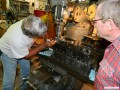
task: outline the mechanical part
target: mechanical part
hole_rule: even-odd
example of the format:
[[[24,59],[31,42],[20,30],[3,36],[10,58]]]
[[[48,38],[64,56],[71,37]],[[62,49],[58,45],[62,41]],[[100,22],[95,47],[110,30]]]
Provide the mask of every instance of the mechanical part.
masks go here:
[[[64,34],[67,38],[72,39],[76,41],[78,41],[78,45],[79,43],[80,45],[84,35],[88,35],[91,28],[91,26],[89,22],[82,22],[80,23],[79,23],[75,25],[73,25],[67,28],[67,29],[64,33]]]
[[[63,77],[58,73],[54,71],[54,67],[51,71],[49,68],[43,67],[41,68],[40,68],[30,73],[29,81],[31,85],[32,84],[35,88],[36,86],[37,90],[65,90],[65,86],[60,82],[62,81],[64,77]]]
[[[73,20],[76,22],[84,22],[88,21],[86,14],[83,9],[79,6],[76,6],[74,10],[73,11]]]
[[[63,16],[63,12],[65,8],[65,3],[67,2],[63,1],[58,1],[58,5],[57,3],[55,10],[55,14],[56,28],[56,35],[59,39],[62,35],[63,31],[63,25],[62,20]]]
[[[51,68],[49,69],[57,72],[61,75],[65,75],[61,73],[65,72],[80,80],[81,81],[86,83],[86,82],[93,85],[94,83],[89,77],[91,70],[93,70],[97,71],[97,70],[99,66],[99,64],[98,64],[102,59],[104,52],[104,50],[97,47],[93,45],[89,44],[83,43],[80,45],[76,45],[72,44],[69,42],[64,41],[60,40],[58,40],[58,41],[52,48],[54,52],[53,53],[50,57],[42,56],[40,56],[40,60],[43,66],[47,66],[47,68]]]
[[[81,73],[85,76],[88,77],[90,73],[91,69],[92,69],[96,70],[97,66],[97,64],[99,60],[102,55],[101,55],[103,51],[99,52],[100,50],[98,51],[96,47],[89,45],[83,44],[85,45],[78,46],[72,45],[74,44],[67,43],[63,41],[59,41],[53,48],[54,50],[54,54],[50,57],[52,58],[56,58],[58,62],[59,62],[63,63],[69,67],[74,69],[76,71]]]

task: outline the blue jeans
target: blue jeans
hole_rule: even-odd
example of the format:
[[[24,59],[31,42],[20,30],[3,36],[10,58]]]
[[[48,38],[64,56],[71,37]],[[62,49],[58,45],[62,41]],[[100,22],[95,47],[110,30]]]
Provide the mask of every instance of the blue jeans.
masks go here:
[[[3,89],[1,90],[14,90],[14,86],[16,74],[17,63],[18,64],[20,65],[20,73],[21,81],[23,78],[27,78],[29,74],[30,70],[30,60],[20,59],[11,58],[6,55],[7,54],[2,53],[1,58],[3,65],[3,72],[4,70],[3,81],[2,87]],[[23,83],[21,87],[20,86],[20,90],[26,90],[27,86],[27,83]]]

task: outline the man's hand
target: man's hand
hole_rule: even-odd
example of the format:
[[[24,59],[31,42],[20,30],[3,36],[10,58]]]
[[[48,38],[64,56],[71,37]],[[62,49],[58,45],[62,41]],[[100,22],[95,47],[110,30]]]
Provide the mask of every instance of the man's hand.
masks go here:
[[[29,54],[24,57],[24,58],[28,59],[35,55],[42,50],[43,50],[48,47],[52,47],[56,42],[56,41],[52,39],[52,40],[47,41],[40,45],[36,46],[36,47],[29,50]]]
[[[56,42],[55,40],[48,40],[50,41],[46,41],[46,46],[49,47],[53,46]]]

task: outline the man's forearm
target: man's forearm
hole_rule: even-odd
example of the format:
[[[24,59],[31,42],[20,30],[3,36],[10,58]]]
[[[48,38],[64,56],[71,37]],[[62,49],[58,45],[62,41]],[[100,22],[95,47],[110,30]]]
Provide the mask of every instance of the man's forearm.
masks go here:
[[[47,47],[46,43],[43,44],[38,46],[34,48],[32,48],[29,50],[29,54],[23,58],[28,59],[35,55],[42,50],[43,50]]]

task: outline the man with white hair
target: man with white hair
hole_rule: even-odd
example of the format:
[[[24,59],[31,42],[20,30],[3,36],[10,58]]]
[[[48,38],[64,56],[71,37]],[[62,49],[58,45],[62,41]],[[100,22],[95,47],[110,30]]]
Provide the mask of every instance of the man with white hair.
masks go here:
[[[94,83],[95,90],[120,90],[120,0],[100,0],[97,7],[96,14],[92,22],[95,27],[97,28],[98,32],[98,36],[99,36],[111,42],[111,43],[105,50],[104,56],[102,60],[99,64],[100,66],[95,79],[95,85]]]
[[[31,15],[22,20],[17,22],[10,26],[6,32],[0,40],[0,49],[2,53],[1,55],[1,59],[3,64],[4,77],[3,75],[3,87],[2,85],[3,90],[14,90],[14,85],[15,81],[16,71],[17,64],[19,64],[21,69],[20,72],[21,80],[28,77],[30,70],[30,57],[31,57],[47,47],[49,47],[53,46],[56,42],[57,41],[52,40],[48,42],[46,42],[41,45],[37,45],[36,47],[32,48],[31,48],[34,44],[34,38],[38,37],[42,37],[44,38],[47,32],[47,28],[45,24],[43,23],[41,19],[33,15]],[[27,90],[27,83],[24,83],[20,88],[20,90]]]

